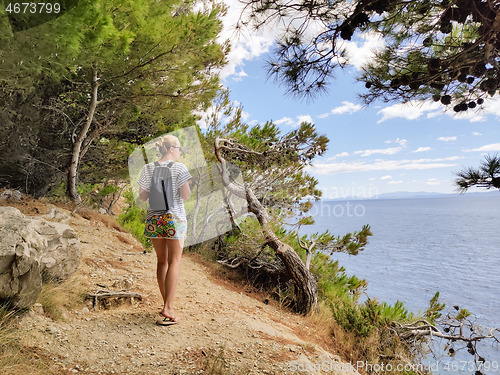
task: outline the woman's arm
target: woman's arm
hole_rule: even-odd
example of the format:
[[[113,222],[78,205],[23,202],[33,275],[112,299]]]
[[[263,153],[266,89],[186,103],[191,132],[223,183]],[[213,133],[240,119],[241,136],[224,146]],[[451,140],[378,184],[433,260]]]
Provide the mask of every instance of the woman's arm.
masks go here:
[[[180,195],[183,200],[186,201],[189,197],[191,193],[191,188],[190,190],[189,181],[191,180],[189,180],[183,184],[180,189]]]
[[[147,201],[149,196],[149,192],[145,190],[140,187],[139,188],[139,196],[142,201]]]

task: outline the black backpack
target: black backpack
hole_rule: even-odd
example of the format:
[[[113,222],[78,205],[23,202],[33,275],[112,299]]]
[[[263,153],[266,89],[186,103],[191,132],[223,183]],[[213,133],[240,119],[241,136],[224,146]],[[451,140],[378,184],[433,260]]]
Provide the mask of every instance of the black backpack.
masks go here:
[[[153,173],[149,194],[149,206],[151,210],[160,211],[166,211],[174,205],[174,201],[172,174],[170,168],[174,162],[172,161],[166,165],[163,165],[157,162],[154,163],[155,167]]]

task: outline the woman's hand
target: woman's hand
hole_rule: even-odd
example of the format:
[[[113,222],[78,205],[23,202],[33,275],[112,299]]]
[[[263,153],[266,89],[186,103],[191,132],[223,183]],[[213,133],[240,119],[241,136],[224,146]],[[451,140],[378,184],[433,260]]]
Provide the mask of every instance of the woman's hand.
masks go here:
[[[183,184],[180,189],[180,195],[183,200],[186,201],[189,197],[191,193],[191,190],[189,184],[189,180]]]

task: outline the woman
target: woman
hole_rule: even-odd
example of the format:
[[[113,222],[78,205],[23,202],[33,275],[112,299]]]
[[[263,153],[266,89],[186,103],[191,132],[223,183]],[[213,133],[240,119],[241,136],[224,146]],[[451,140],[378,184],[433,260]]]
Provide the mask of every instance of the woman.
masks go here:
[[[161,318],[156,322],[161,325],[169,325],[177,323],[179,319],[175,316],[173,302],[178,280],[180,268],[180,262],[187,229],[187,220],[183,202],[189,198],[191,192],[189,184],[191,177],[186,166],[176,161],[180,158],[181,149],[179,139],[172,135],[166,135],[157,143],[161,156],[158,163],[170,165],[174,195],[172,205],[165,211],[155,211],[148,206],[145,232],[145,236],[151,239],[154,248],[157,255],[157,279],[160,291],[163,298],[163,307],[160,313]],[[154,163],[149,163],[143,167],[138,181],[140,198],[144,201],[148,200],[153,172],[155,167]]]

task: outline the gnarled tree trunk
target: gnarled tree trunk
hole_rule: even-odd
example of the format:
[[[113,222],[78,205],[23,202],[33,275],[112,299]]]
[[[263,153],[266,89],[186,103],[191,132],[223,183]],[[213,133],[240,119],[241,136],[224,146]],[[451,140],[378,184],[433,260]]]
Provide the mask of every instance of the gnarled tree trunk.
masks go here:
[[[93,65],[91,88],[91,95],[88,114],[84,125],[78,134],[73,145],[72,158],[68,173],[68,193],[72,201],[76,203],[80,203],[81,199],[77,189],[77,184],[78,168],[80,163],[82,147],[94,117],[94,115],[98,102],[97,96],[98,92],[98,86],[97,67]]]
[[[221,149],[231,150],[236,145],[229,140],[217,138],[215,141],[215,154],[222,166],[222,178],[224,186],[233,194],[245,199],[248,204],[248,210],[256,216],[267,237],[268,244],[275,252],[284,265],[288,274],[294,282],[296,294],[296,310],[303,314],[307,314],[316,306],[318,301],[317,294],[317,282],[300,257],[291,246],[281,241],[271,228],[267,211],[249,187],[238,185],[230,181],[225,159],[221,156]]]

